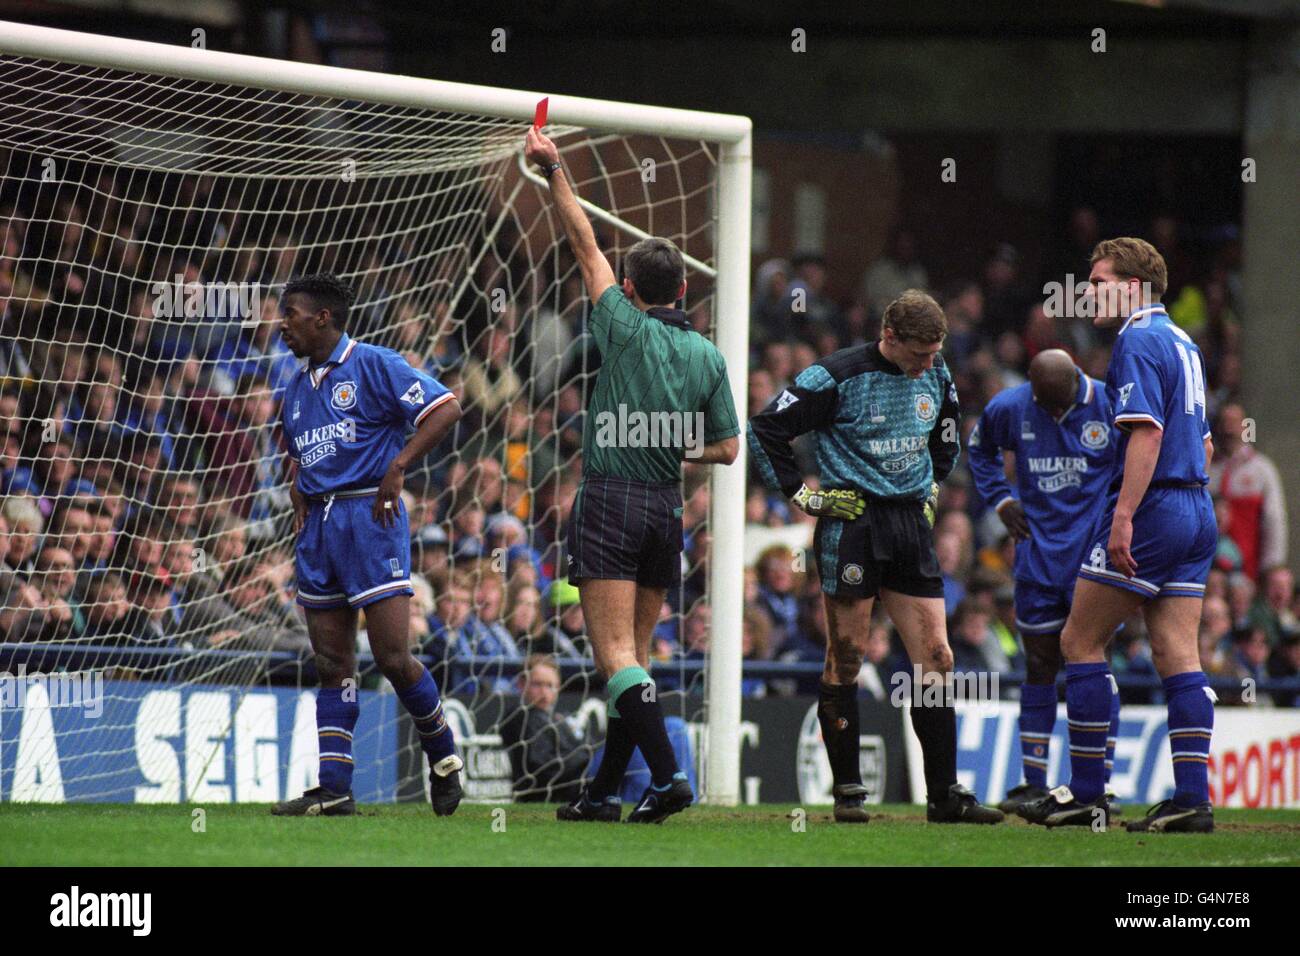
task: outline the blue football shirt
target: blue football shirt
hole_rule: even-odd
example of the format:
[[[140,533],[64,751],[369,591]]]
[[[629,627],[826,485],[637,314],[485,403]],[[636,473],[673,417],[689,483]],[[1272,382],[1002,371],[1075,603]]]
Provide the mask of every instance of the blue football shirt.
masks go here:
[[[1071,590],[1111,479],[1116,444],[1109,402],[1103,384],[1080,372],[1075,401],[1058,419],[1034,401],[1029,382],[996,394],[986,407],[968,441],[970,467],[976,488],[989,506],[996,507],[1011,497],[1020,500],[1032,532],[1029,540],[1016,542],[1014,578],[1065,591]],[[1013,493],[1003,471],[1003,450],[1014,452],[1017,486]]]
[[[289,453],[299,464],[297,487],[306,495],[322,495],[377,486],[406,441],[407,434],[439,406],[455,398],[452,392],[425,372],[412,368],[398,353],[390,349],[357,342],[344,333],[326,363],[316,370],[304,365],[285,390],[280,414]]]
[[[1151,488],[1181,484],[1207,484],[1204,441],[1211,434],[1206,415],[1205,377],[1202,356],[1190,336],[1171,321],[1164,307],[1158,304],[1138,310],[1123,324],[1112,352],[1106,383],[1113,410],[1113,420],[1119,432],[1111,491],[1119,489],[1130,429],[1135,423],[1151,422],[1164,431],[1158,458],[1151,480]]]

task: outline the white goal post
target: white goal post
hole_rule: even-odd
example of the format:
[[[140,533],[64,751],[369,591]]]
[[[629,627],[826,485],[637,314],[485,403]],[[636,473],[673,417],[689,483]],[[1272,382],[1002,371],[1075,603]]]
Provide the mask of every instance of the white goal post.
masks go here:
[[[550,96],[550,125],[694,140],[717,146],[717,170],[714,233],[715,341],[727,361],[735,407],[745,413],[748,357],[751,169],[751,122],[747,117],[633,104],[523,90],[511,90],[376,73],[129,40],[5,22],[0,24],[0,53],[104,69],[414,109],[447,111],[519,122],[519,142],[540,98]],[[740,722],[743,592],[743,547],[746,454],[742,429],[740,455],[733,466],[712,468],[709,522],[711,537],[708,591],[713,617],[707,671],[707,731],[701,743],[704,755],[702,790],[708,803],[734,806],[740,798]]]

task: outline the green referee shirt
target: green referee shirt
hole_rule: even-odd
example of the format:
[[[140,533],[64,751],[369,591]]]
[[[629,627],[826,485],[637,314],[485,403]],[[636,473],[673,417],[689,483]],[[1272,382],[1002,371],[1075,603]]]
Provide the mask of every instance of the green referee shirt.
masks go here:
[[[740,433],[724,359],[714,344],[693,329],[683,311],[658,306],[645,311],[636,308],[617,285],[604,290],[587,323],[602,356],[602,363],[589,399],[583,437],[584,476],[608,476],[648,482],[679,482],[681,461],[693,458],[704,446]]]

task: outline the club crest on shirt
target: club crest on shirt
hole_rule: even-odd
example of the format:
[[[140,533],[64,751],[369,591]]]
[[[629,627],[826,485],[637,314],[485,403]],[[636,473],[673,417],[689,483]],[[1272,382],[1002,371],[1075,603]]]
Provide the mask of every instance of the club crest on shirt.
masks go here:
[[[919,420],[923,422],[928,422],[933,420],[936,412],[934,402],[930,395],[923,393],[916,396],[916,414]]]
[[[886,419],[878,403],[871,403],[869,406],[870,422],[874,424],[883,423]]]
[[[421,385],[418,381],[413,383],[400,400],[413,406],[419,406],[424,404],[424,393]]]
[[[1081,434],[1081,441],[1085,447],[1095,450],[1101,449],[1107,446],[1109,438],[1109,427],[1101,421],[1090,421],[1084,424]]]
[[[1022,419],[1021,438],[1022,441],[1033,441],[1036,437],[1032,429],[1031,423],[1026,419]]]
[[[331,400],[334,407],[341,410],[351,409],[356,403],[356,382],[349,380],[337,384],[333,387]]]

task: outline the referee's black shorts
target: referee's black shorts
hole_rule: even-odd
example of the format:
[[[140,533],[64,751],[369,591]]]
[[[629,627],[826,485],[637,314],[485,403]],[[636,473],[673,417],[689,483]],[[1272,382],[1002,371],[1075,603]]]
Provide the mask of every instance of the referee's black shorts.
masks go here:
[[[943,597],[943,584],[933,540],[933,530],[924,516],[922,501],[892,501],[868,498],[864,514],[852,522],[825,517],[819,518],[814,535],[814,546],[823,592],[837,597],[856,598],[875,598],[882,588],[915,597]]]
[[[581,483],[567,526],[568,577],[575,586],[585,579],[631,580],[642,586],[670,589],[680,584],[683,541],[681,488],[678,482],[642,482],[607,476],[587,476]]]

